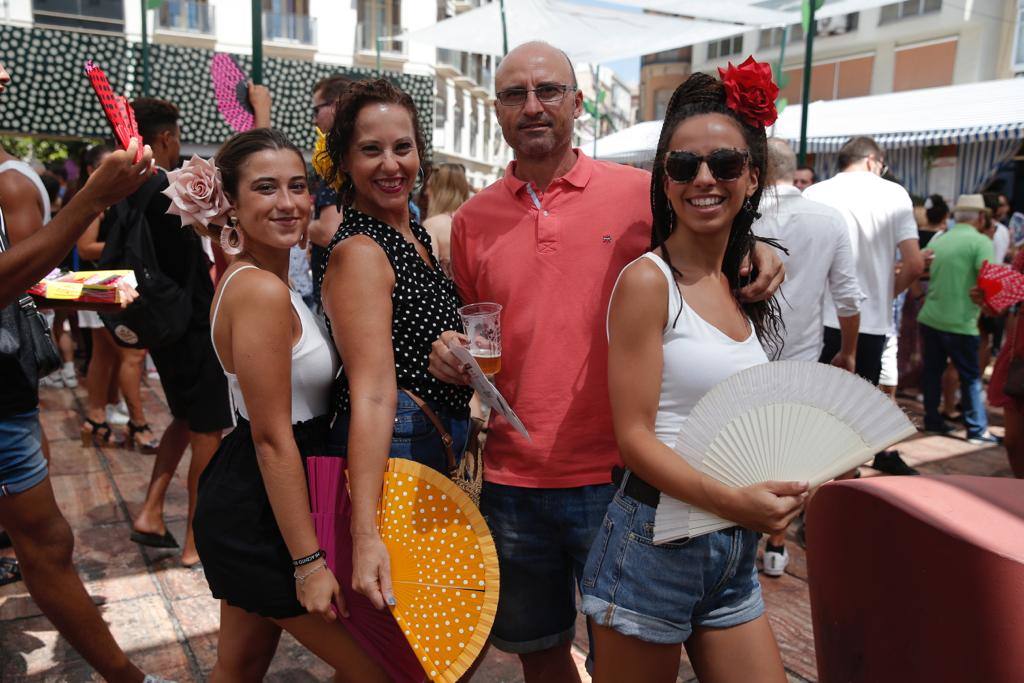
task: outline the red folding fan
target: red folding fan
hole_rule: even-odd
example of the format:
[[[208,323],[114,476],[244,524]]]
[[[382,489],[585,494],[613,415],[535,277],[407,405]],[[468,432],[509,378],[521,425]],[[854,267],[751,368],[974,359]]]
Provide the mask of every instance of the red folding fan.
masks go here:
[[[140,133],[135,118],[133,109],[125,97],[114,92],[104,71],[90,59],[85,64],[85,71],[100,102],[105,115],[112,129],[118,144],[122,149],[127,149],[132,139],[137,139],[139,143],[135,161],[138,162],[142,158],[143,147]]]
[[[983,292],[986,304],[997,312],[1001,311],[1014,304],[1024,300],[1024,275],[1010,267],[1003,265],[995,265],[985,261],[979,272],[977,283]]]

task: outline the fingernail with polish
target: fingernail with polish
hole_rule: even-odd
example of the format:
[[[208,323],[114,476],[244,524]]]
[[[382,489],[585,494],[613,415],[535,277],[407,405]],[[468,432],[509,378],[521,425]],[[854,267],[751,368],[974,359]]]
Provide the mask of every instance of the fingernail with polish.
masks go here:
[[[397,603],[396,599],[392,596],[391,596],[387,598],[387,604],[390,606],[395,606]]]

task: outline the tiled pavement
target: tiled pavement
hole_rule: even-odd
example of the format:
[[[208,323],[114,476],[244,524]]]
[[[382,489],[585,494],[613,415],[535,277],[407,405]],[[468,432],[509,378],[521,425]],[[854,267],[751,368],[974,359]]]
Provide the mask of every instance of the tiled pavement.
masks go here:
[[[200,572],[182,568],[176,555],[140,548],[128,540],[130,517],[141,504],[153,458],[124,450],[81,447],[78,435],[85,390],[43,389],[41,418],[52,447],[51,475],[58,502],[76,534],[75,564],[119,643],[144,670],[183,682],[204,680],[215,663],[218,611]],[[57,633],[26,593],[22,582],[0,588],[0,681],[84,681],[98,678]],[[762,580],[768,615],[781,647],[784,663],[792,681],[814,681],[816,674],[804,554],[795,543],[789,543],[792,560],[784,577]],[[906,459],[926,472],[1010,476],[1002,448],[976,449],[963,440],[921,435],[900,447]],[[331,675],[329,668],[285,635],[268,676],[273,681],[326,680]],[[485,682],[521,682],[517,660],[492,649],[474,680]],[[188,466],[183,462],[168,498],[168,522],[176,538],[183,539],[186,504],[184,476]],[[149,421],[159,434],[169,419],[157,382],[144,387],[144,401]],[[580,620],[574,652],[581,669],[586,646],[585,630]],[[680,666],[679,681],[696,680],[684,656]],[[904,400],[904,408],[919,416],[920,405]],[[999,413],[994,412],[995,433],[1001,433]]]

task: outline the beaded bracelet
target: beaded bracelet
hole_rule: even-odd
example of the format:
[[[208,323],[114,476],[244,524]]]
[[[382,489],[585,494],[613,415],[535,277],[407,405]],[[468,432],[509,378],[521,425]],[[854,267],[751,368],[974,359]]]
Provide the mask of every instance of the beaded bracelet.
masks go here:
[[[317,560],[325,557],[325,553],[322,549],[318,549],[315,553],[292,561],[293,567],[297,568],[311,563]]]
[[[294,573],[294,577],[299,584],[303,585],[307,579],[319,571],[327,568],[327,564],[325,560],[304,574],[300,574],[298,570]]]

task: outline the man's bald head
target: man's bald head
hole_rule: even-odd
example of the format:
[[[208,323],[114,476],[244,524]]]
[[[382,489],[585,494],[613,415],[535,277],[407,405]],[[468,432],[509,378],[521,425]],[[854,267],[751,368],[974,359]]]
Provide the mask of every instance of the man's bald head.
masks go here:
[[[796,156],[788,142],[782,138],[772,137],[767,140],[767,174],[770,182],[792,184],[796,170]]]
[[[563,76],[564,82],[571,85],[575,88],[578,84],[576,79],[574,67],[568,55],[562,50],[544,41],[530,41],[514,48],[504,57],[499,65],[495,74],[495,80],[496,90],[503,90],[501,84],[504,73],[515,67],[543,60],[548,62],[551,67],[559,60],[563,60],[567,70],[559,75]]]
[[[502,104],[500,100],[495,101],[495,114],[506,141],[515,152],[517,159],[546,160],[564,158],[571,150],[574,121],[582,112],[583,94],[579,91],[571,62],[564,52],[545,42],[530,42],[516,47],[502,60],[495,77],[495,93],[519,92],[518,104]],[[543,87],[546,94],[543,103],[537,96],[537,87]],[[550,95],[552,90],[562,95]]]

